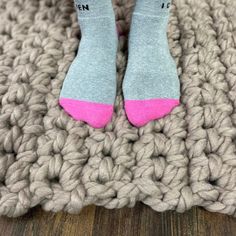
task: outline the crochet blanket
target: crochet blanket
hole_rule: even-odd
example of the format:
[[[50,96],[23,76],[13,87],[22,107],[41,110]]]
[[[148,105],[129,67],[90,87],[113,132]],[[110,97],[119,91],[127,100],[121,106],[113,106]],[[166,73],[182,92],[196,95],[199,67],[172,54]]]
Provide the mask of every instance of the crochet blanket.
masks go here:
[[[130,125],[124,113],[121,86],[127,62],[127,41],[134,0],[113,0],[119,34],[119,50],[117,56],[117,75],[118,91],[114,116],[112,122],[104,129],[96,130],[81,122],[74,121],[58,105],[59,94],[67,71],[76,54],[81,36],[72,0],[0,0],[0,7],[0,215],[15,217],[25,214],[29,209],[40,204],[44,210],[56,212],[63,210],[70,213],[77,213],[86,205],[93,204],[110,208],[133,207],[138,200],[160,212],[171,210],[183,212],[197,205],[214,212],[219,212],[236,216],[236,33],[236,0],[174,0],[169,22],[168,35],[171,52],[177,64],[182,90],[181,104],[168,116],[163,119],[152,122],[139,129]]]

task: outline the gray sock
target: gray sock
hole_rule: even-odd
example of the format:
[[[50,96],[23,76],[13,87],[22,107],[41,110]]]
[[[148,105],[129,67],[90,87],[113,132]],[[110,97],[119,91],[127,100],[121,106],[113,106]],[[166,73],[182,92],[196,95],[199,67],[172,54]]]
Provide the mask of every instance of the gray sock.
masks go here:
[[[78,53],[71,66],[65,79],[60,96],[60,104],[74,119],[84,121],[96,128],[100,128],[106,125],[110,120],[112,116],[113,108],[116,92],[116,56],[118,40],[117,35],[114,12],[113,11],[111,0],[76,0],[75,5],[78,12],[78,18],[82,35]]]
[[[130,122],[137,126],[141,126],[154,119],[161,118],[169,113],[173,108],[179,104],[180,90],[180,86],[175,63],[170,54],[168,44],[166,31],[169,17],[170,0],[137,0],[133,16],[129,41],[129,53],[128,64],[123,86],[125,101],[125,109]]]

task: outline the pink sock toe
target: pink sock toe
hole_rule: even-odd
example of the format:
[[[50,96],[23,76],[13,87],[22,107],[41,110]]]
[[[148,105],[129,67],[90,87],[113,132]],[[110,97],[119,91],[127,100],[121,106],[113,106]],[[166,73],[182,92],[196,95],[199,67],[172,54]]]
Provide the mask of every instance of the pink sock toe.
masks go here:
[[[102,128],[111,120],[113,111],[113,107],[112,105],[96,103],[92,102],[88,102],[71,99],[65,98],[60,98],[59,103],[67,113],[71,116],[76,120],[81,121],[83,121],[87,123],[91,126],[95,128]]]
[[[134,125],[138,127],[140,127],[144,125],[153,120],[162,118],[168,114],[180,103],[178,99],[151,99],[149,100],[129,100],[125,101],[125,107],[126,113],[130,122]]]

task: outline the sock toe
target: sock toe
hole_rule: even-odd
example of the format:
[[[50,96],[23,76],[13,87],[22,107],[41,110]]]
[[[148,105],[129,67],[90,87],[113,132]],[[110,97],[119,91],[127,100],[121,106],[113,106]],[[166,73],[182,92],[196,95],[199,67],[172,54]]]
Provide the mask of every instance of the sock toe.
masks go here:
[[[67,113],[71,116],[76,120],[81,121],[83,121],[87,123],[91,126],[95,128],[102,128],[108,124],[112,117],[113,109],[113,105],[103,104],[98,103],[81,101],[72,99],[64,98],[60,98],[59,103]]]
[[[149,100],[129,100],[125,101],[125,107],[126,113],[130,122],[134,125],[138,127],[144,126],[144,125],[153,120],[162,118],[171,112],[180,103],[178,99],[151,99]]]

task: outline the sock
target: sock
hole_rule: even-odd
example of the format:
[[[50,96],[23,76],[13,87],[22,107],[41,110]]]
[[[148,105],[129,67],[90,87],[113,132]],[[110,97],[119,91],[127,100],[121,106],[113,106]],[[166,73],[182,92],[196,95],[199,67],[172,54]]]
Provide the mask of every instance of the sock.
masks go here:
[[[129,43],[129,52],[127,69],[123,85],[123,89],[125,101],[125,108],[129,121],[134,125],[139,127],[144,125],[150,121],[156,119],[161,118],[171,112],[171,110],[179,104],[180,90],[180,86],[175,63],[169,51],[167,36],[167,29],[169,14],[170,0],[137,0],[136,6],[133,13]]]
[[[118,43],[114,11],[113,10],[111,0],[75,0],[75,5],[78,15],[78,20],[80,25],[82,37],[80,43],[78,53],[71,66],[70,67],[64,82],[60,96],[59,103],[69,115],[71,115],[74,119],[86,122],[91,126],[95,128],[102,128],[112,119],[113,108],[116,92],[116,55]]]

